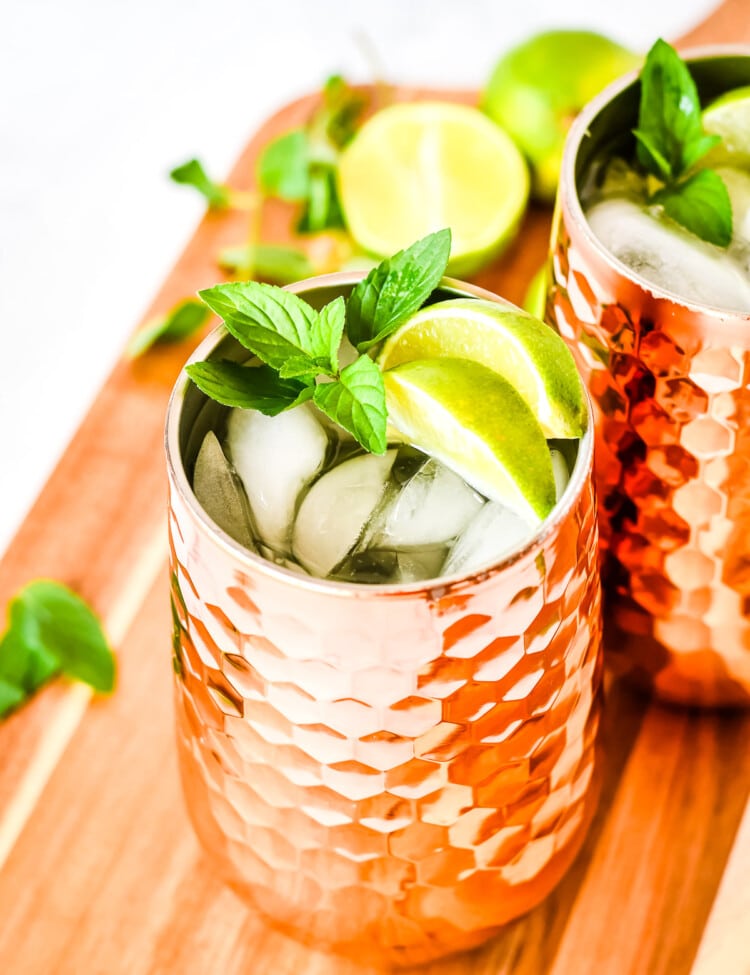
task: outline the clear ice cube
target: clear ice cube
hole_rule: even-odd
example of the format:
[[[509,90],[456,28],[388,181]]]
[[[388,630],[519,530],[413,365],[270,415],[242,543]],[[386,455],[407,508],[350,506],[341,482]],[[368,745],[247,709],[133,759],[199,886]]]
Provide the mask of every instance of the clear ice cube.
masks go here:
[[[587,213],[588,224],[604,246],[621,261],[652,284],[669,291],[686,300],[741,311],[750,311],[750,282],[725,250],[699,239],[672,222],[659,218],[632,201],[622,198],[613,198],[596,204]]]
[[[377,515],[366,537],[366,545],[398,549],[440,544],[457,536],[483,505],[484,499],[459,476],[434,459],[429,457],[413,474]]]
[[[303,489],[324,466],[329,446],[329,437],[308,403],[270,418],[254,410],[233,409],[229,417],[226,443],[234,466],[243,483],[260,540],[280,554],[287,555],[291,550],[291,531],[298,499]]]
[[[297,514],[293,532],[293,549],[295,558],[312,574],[319,577],[326,577],[342,562],[358,541],[366,525],[383,496],[397,452],[393,448],[381,456],[370,454],[356,456],[331,469],[315,482],[304,497]]]
[[[531,537],[537,527],[521,517],[515,512],[501,504],[494,502],[487,502],[475,516],[451,548],[442,570],[442,575],[471,572],[498,561]]]
[[[226,457],[215,434],[210,430],[205,436],[195,462],[193,478],[193,490],[198,501],[206,512],[220,528],[241,544],[255,552],[255,545],[251,527],[251,519],[248,501],[239,478]]]

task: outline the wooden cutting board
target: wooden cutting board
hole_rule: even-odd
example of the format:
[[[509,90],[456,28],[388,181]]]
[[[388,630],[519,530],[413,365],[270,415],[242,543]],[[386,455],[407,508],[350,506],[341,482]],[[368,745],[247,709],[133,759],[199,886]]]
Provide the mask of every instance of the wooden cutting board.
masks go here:
[[[305,948],[271,931],[214,877],[193,836],[182,805],[173,746],[162,431],[166,398],[192,343],[157,349],[136,363],[119,362],[0,565],[0,603],[33,577],[50,576],[66,581],[95,606],[119,652],[119,687],[110,699],[91,700],[86,689],[57,681],[0,726],[0,973],[17,975],[367,975],[366,969]],[[658,707],[617,684],[610,689],[605,724],[607,766],[602,803],[586,846],[570,873],[548,900],[479,951],[424,968],[429,975],[746,975],[750,972],[750,714],[704,714]],[[243,240],[243,216],[208,213],[152,304],[148,318],[217,279],[214,255],[220,247]],[[549,212],[532,209],[513,250],[476,280],[518,303],[547,246]],[[229,180],[237,188],[250,189],[254,160],[267,140],[304,120],[316,101],[312,95],[286,107],[266,123],[246,148]],[[728,0],[683,43],[750,42],[750,0]],[[282,242],[288,236],[289,210],[272,204],[264,214],[264,237]],[[472,103],[477,93],[441,92],[440,96]],[[403,99],[427,94],[399,89]]]

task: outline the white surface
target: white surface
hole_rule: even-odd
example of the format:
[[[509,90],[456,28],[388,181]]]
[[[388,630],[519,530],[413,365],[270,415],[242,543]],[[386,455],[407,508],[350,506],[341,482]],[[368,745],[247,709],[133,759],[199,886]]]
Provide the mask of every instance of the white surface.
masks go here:
[[[224,175],[251,133],[275,109],[338,70],[356,81],[373,77],[366,49],[376,50],[381,72],[390,80],[440,85],[482,86],[500,52],[529,33],[555,26],[583,26],[601,30],[636,48],[645,50],[657,35],[675,37],[701,19],[714,4],[709,0],[631,0],[625,5],[588,0],[338,0],[8,0],[0,6],[0,419],[4,450],[0,468],[0,548],[2,552],[54,466],[161,280],[168,272],[203,210],[197,198],[167,180],[169,168],[196,154],[213,174]]]

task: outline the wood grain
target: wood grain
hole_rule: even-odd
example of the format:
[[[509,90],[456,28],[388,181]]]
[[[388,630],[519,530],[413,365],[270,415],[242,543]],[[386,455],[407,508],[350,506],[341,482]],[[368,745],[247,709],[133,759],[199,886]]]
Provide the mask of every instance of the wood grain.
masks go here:
[[[88,702],[88,693],[60,682],[48,687],[30,705],[0,725],[0,972],[24,975],[369,975],[367,969],[312,951],[268,929],[217,880],[196,844],[182,804],[173,748],[161,426],[170,389],[192,344],[157,349],[137,363],[119,362],[0,565],[0,602],[31,578],[45,574],[64,580],[94,604],[119,648],[119,687],[111,699]],[[750,940],[745,929],[750,910],[750,752],[747,748],[750,715],[693,713],[659,708],[617,684],[609,689],[605,728],[606,763],[601,806],[585,847],[571,871],[548,900],[478,952],[423,968],[428,975],[743,975],[750,972]],[[208,214],[144,317],[163,312],[182,297],[219,279],[213,258],[219,247],[243,241],[246,218],[239,214]],[[513,249],[476,280],[518,302],[546,251],[550,214],[533,208]],[[707,23],[685,35],[680,44],[750,41],[750,2],[728,0]],[[229,178],[234,187],[250,190],[257,151],[271,137],[305,120],[316,101],[311,95],[281,110],[252,140]],[[263,236],[281,242],[289,237],[290,209],[274,204],[263,211]],[[443,97],[471,103],[474,93],[441,93]],[[423,97],[426,91],[397,89],[399,99]]]

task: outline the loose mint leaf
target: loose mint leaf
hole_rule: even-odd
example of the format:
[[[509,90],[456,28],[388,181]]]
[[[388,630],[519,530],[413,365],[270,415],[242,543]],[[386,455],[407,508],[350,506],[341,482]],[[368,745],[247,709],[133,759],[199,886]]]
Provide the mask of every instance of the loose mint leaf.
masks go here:
[[[304,210],[297,226],[297,230],[302,233],[314,233],[333,228],[341,228],[345,226],[343,214],[338,195],[335,166],[327,162],[316,162],[310,166],[308,191]]]
[[[251,277],[283,285],[304,279],[315,274],[315,268],[303,252],[294,248],[277,245],[260,244],[256,245],[243,245],[225,248],[219,252],[218,261],[220,266],[231,273],[244,277]]]
[[[268,366],[244,366],[227,360],[196,362],[187,366],[187,373],[196,386],[209,397],[226,406],[255,409],[269,416],[273,416],[310,398],[315,389],[301,381],[279,377],[274,369]]]
[[[0,643],[0,715],[18,705],[50,678],[59,672],[86,683],[99,692],[109,692],[114,688],[115,674],[114,657],[97,617],[83,600],[68,588],[58,582],[42,579],[30,583],[15,596],[9,607],[9,626]]]
[[[648,53],[641,75],[641,92],[638,123],[636,131],[638,160],[648,171],[664,179],[680,177],[707,150],[702,125],[700,102],[696,86],[687,67],[673,48],[660,38]]]
[[[167,343],[176,342],[191,337],[204,325],[210,316],[210,310],[201,302],[194,299],[188,299],[175,306],[167,315],[152,319],[134,334],[127,346],[126,352],[131,359],[141,355],[156,343]]]
[[[327,355],[327,343],[320,340],[319,332],[313,328],[319,315],[310,305],[295,295],[272,285],[250,281],[222,284],[200,292],[200,296],[207,305],[223,319],[228,330],[245,347],[278,372],[289,358],[300,354],[312,357]]]
[[[725,248],[730,243],[732,236],[732,212],[730,198],[725,184],[716,172],[709,169],[699,171],[680,183],[662,188],[652,198],[652,202],[662,205],[669,216],[692,233],[704,240]]]
[[[346,315],[346,304],[344,298],[340,296],[320,310],[317,321],[313,325],[313,341],[317,349],[325,349],[324,367],[319,371],[331,376],[338,372],[338,353],[343,334]]]
[[[360,444],[374,454],[384,454],[387,445],[386,434],[387,414],[383,378],[378,366],[367,356],[362,356],[343,370],[338,381],[316,385],[313,398],[315,405],[335,422],[351,433]]]
[[[319,375],[329,370],[328,360],[322,357],[314,358],[302,355],[290,357],[280,369],[278,373],[281,378],[296,378],[306,380],[312,382]]]
[[[209,177],[200,161],[196,159],[192,159],[182,165],[177,167],[170,172],[170,178],[177,183],[191,186],[204,196],[211,208],[216,209],[222,209],[228,207],[230,199],[230,193],[227,187],[214,181]]]
[[[338,149],[342,149],[350,142],[357,130],[368,101],[365,94],[352,88],[340,75],[332,75],[326,80],[323,90],[324,97],[323,120],[327,138]]]
[[[257,174],[260,185],[264,192],[288,201],[302,201],[308,197],[310,179],[309,172],[309,151],[308,138],[305,130],[300,128],[289,132],[270,143],[261,154],[258,163]]]
[[[353,290],[347,302],[346,313],[346,329],[350,341],[361,352],[380,342],[408,317],[422,306],[439,283],[445,272],[450,253],[451,237],[450,230],[446,228],[423,238],[410,247],[383,261],[366,276]]]

